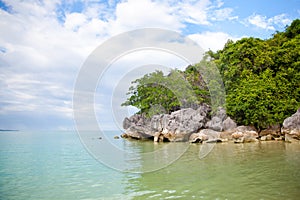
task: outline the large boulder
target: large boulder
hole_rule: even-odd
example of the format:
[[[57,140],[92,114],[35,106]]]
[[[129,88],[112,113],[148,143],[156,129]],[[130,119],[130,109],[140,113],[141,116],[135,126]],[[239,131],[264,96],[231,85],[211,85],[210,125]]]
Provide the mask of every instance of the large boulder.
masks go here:
[[[207,117],[208,113],[203,111],[202,107],[200,107],[196,110],[192,109],[193,108],[182,109],[174,112],[170,114],[169,123],[168,121],[167,126],[166,128],[172,133],[176,133],[176,131],[182,133],[188,134],[199,131],[204,126],[208,119]]]
[[[226,111],[224,108],[220,107],[219,107],[215,114],[212,118],[211,120],[206,123],[206,127],[207,129],[211,129],[217,131],[226,131],[235,129],[237,126],[237,125],[231,118],[226,115]]]
[[[212,119],[206,123],[206,128],[211,129],[217,131],[223,131],[223,122],[226,118],[227,117],[225,108],[219,107],[217,111],[216,110],[216,114],[212,117]]]
[[[221,131],[230,131],[235,129],[236,127],[237,129],[237,124],[229,117],[227,117],[223,122],[222,124],[223,128],[222,128],[223,130]]]
[[[282,129],[281,130],[282,134],[285,134],[285,141],[287,141],[289,142],[293,140],[300,140],[300,108],[299,108],[296,113],[289,117],[284,120]]]
[[[215,131],[210,129],[202,129],[200,132],[191,134],[189,138],[189,142],[192,143],[200,143],[204,142],[204,141],[209,143],[212,142],[216,142],[221,141],[220,136],[220,132]]]
[[[259,141],[258,140],[258,134],[254,127],[248,126],[238,126],[232,134],[232,139],[233,139],[235,143],[253,142]]]
[[[141,140],[153,140],[153,138],[154,136],[145,128],[141,126],[137,126],[133,125],[131,127],[126,130],[126,131],[122,136],[122,137],[127,138],[131,138]]]

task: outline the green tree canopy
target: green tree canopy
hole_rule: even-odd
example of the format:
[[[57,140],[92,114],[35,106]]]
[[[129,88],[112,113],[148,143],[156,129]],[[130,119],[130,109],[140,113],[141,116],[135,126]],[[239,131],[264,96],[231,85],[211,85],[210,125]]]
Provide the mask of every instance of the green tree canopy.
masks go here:
[[[273,37],[267,40],[263,40],[256,38],[244,38],[235,42],[228,41],[223,49],[215,53],[209,52],[213,58],[219,69],[224,81],[227,95],[226,100],[226,105],[227,113],[235,119],[238,123],[246,125],[253,125],[259,128],[265,128],[270,125],[275,124],[281,124],[284,119],[296,111],[300,106],[300,37],[299,33],[300,29],[300,20],[296,19],[284,32],[276,32]]]
[[[193,108],[197,107],[200,103],[208,101],[209,97],[209,94],[207,90],[206,85],[199,72],[195,66],[188,66],[185,71],[176,70],[172,70],[168,75],[164,75],[162,71],[156,71],[152,73],[144,75],[142,78],[133,81],[128,93],[129,97],[126,102],[123,103],[122,106],[127,106],[129,105],[134,106],[140,109],[140,113],[144,113],[148,116],[161,113],[169,113],[178,110],[182,108],[192,107]]]

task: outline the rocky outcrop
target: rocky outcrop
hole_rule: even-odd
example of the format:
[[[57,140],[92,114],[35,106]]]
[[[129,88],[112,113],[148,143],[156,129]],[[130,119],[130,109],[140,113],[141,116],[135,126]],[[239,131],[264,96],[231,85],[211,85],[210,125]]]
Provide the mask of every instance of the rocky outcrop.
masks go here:
[[[283,126],[281,130],[282,134],[286,135],[285,136],[285,141],[290,142],[294,140],[300,140],[300,108],[299,108],[296,113],[292,115],[292,116],[285,119],[283,123]]]
[[[151,131],[168,133],[175,134],[183,133],[188,134],[195,132],[196,132],[202,128],[208,120],[207,116],[210,110],[210,109],[206,104],[205,106],[201,106],[196,110],[195,110],[191,108],[183,109],[170,113],[172,114],[156,115],[151,118],[150,127]]]
[[[197,132],[204,127],[209,119],[208,117],[211,109],[207,104],[203,104],[197,109],[188,108],[179,110],[168,114],[155,115],[149,119],[141,115],[135,114],[129,118],[125,118],[123,122],[123,128],[127,130],[123,136],[136,139],[152,139],[157,142],[162,141],[170,141],[174,142],[181,141],[188,141],[190,134]]]
[[[136,114],[128,118],[125,118],[123,122],[123,128],[127,131],[121,136],[124,138],[131,138],[141,140],[152,140],[156,142],[176,142],[189,141],[190,143],[217,142],[233,141],[235,143],[241,143],[273,140],[280,141],[284,140],[289,142],[295,140],[300,140],[300,108],[296,113],[284,120],[282,129],[279,124],[270,126],[266,129],[259,132],[253,127],[249,126],[238,126],[231,118],[227,116],[225,109],[219,107],[213,116],[211,116],[211,108],[207,104],[203,104],[196,109],[189,108],[183,109],[167,114],[155,115],[150,118],[145,117],[144,115]]]

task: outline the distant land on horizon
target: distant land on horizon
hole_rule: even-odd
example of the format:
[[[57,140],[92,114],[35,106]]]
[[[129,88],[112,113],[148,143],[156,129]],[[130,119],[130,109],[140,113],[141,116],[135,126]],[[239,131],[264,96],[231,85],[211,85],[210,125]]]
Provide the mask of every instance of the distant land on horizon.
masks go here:
[[[12,129],[0,129],[0,131],[18,131],[20,130]]]

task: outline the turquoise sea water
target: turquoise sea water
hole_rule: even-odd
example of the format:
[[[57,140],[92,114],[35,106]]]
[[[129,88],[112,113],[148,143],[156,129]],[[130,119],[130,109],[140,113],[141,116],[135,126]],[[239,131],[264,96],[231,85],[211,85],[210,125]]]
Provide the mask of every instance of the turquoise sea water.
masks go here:
[[[199,152],[201,145],[188,145],[188,150],[177,160],[169,166],[162,169],[147,173],[128,173],[117,171],[106,166],[94,159],[86,150],[75,132],[18,132],[0,132],[0,200],[19,199],[130,199],[299,199],[300,195],[300,143],[269,142],[242,144],[232,144],[228,143],[215,145],[211,152],[204,159],[199,159]],[[117,146],[132,150],[137,159],[128,159],[128,165],[134,168],[137,164],[142,165],[148,162],[135,155],[164,146],[165,144],[156,145],[151,142],[130,141],[121,139],[117,140],[112,140]],[[111,139],[120,132],[112,132],[107,134]],[[95,145],[99,141],[95,140]]]

